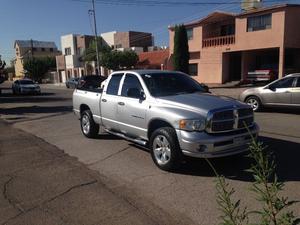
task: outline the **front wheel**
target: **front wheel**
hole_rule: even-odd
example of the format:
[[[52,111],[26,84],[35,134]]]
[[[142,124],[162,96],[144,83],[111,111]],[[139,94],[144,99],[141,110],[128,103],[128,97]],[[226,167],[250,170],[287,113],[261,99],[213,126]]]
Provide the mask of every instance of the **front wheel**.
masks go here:
[[[261,102],[259,98],[255,96],[249,96],[251,97],[247,97],[245,102],[252,107],[253,111],[255,111],[256,112],[261,110],[262,106]]]
[[[155,164],[161,169],[167,171],[172,171],[176,169],[180,166],[182,159],[182,153],[180,148],[179,145],[176,133],[174,129],[169,127],[162,127],[164,128],[160,128],[153,132],[150,139],[150,150],[152,158]]]
[[[89,138],[94,138],[98,135],[99,131],[99,125],[94,122],[91,111],[90,110],[86,110],[82,113],[81,118],[81,128],[83,135]]]

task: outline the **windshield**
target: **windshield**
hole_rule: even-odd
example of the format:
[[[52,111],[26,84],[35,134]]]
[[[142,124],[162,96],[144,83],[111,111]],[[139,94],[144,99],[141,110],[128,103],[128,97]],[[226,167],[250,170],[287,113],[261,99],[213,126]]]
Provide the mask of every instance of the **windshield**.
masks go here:
[[[24,84],[25,85],[29,84],[33,84],[35,83],[31,80],[20,80],[20,84]]]
[[[205,91],[201,85],[187,75],[186,75],[179,73],[146,73],[148,74],[143,74],[141,75],[151,95],[155,97],[159,97],[173,95],[184,94],[198,92],[205,92]]]

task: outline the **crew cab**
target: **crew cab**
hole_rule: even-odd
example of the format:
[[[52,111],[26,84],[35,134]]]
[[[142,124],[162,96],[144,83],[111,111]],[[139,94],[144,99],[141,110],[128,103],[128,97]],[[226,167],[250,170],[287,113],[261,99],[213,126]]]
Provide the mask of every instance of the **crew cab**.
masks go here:
[[[247,151],[251,136],[257,137],[259,128],[254,121],[253,110],[249,105],[227,97],[219,97],[206,92],[201,85],[184,73],[171,71],[149,70],[137,70],[135,71],[120,71],[114,72],[104,81],[102,86],[95,88],[78,88],[73,91],[73,104],[74,112],[80,120],[82,134],[89,138],[97,137],[99,130],[99,126],[103,126],[105,131],[149,148],[154,163],[163,170],[172,170],[179,167],[184,156],[203,158],[220,157],[236,154]]]

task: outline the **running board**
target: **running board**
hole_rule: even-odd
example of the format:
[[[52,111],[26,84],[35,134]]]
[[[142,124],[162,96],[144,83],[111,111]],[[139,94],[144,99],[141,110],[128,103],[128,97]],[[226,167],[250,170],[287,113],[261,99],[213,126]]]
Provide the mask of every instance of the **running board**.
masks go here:
[[[131,141],[137,144],[141,145],[146,146],[147,142],[145,141],[144,140],[131,138],[121,133],[116,132],[106,129],[105,130],[106,132],[113,135],[120,137],[129,141]]]

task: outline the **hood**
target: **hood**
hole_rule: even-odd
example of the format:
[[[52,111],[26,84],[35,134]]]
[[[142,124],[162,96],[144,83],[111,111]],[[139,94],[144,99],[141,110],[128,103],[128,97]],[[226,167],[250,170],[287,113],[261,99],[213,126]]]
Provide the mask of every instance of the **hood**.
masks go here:
[[[235,106],[239,107],[240,106],[244,106],[244,104],[232,98],[224,96],[216,96],[211,94],[203,93],[194,93],[192,94],[186,94],[170,96],[161,97],[157,98],[157,101],[162,104],[183,109],[189,110],[206,115],[208,111],[215,109],[231,107]]]

